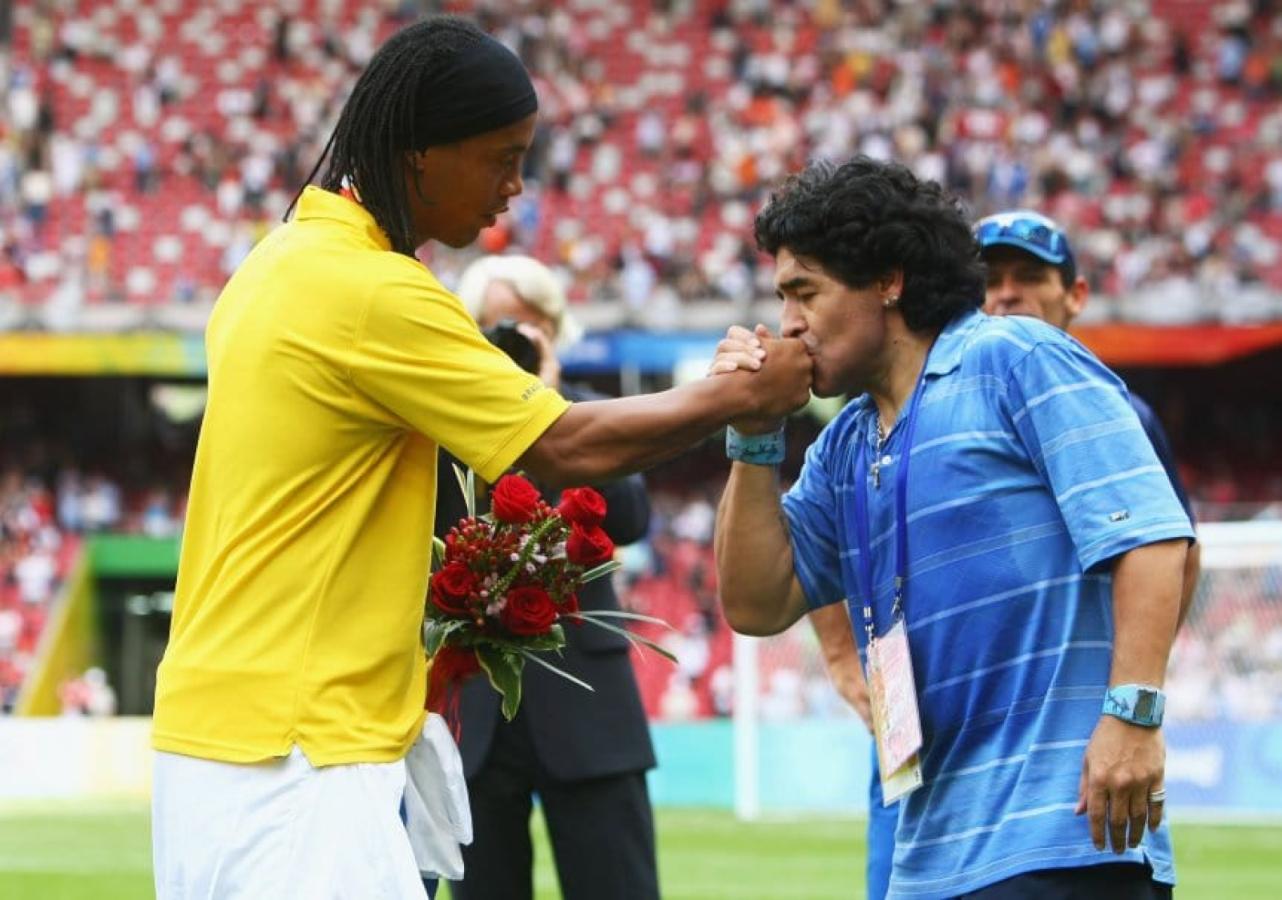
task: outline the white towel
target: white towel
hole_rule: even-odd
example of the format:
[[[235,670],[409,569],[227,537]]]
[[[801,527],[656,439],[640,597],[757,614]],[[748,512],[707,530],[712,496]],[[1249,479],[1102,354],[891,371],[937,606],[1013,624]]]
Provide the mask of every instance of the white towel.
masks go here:
[[[443,717],[430,712],[425,722],[423,731],[406,756],[407,784],[405,795],[407,826],[414,855],[421,873],[451,880],[461,879],[464,869],[460,845],[470,844],[473,836],[471,816],[462,762],[457,746]]]

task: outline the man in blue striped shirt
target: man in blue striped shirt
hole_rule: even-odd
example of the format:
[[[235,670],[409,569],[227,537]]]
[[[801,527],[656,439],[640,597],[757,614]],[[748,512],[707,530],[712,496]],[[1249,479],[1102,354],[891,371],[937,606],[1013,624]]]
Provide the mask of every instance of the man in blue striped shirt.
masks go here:
[[[1169,835],[1162,821],[1164,750],[1160,728],[1161,687],[1177,617],[1190,524],[1116,377],[1073,339],[1036,320],[990,318],[979,311],[985,285],[975,243],[961,210],[934,184],[921,182],[901,166],[857,159],[840,167],[817,163],[785,184],[756,219],[757,243],[775,257],[784,337],[803,341],[813,356],[815,393],[858,395],[811,446],[799,480],[782,499],[774,466],[781,454],[776,422],[738,422],[726,445],[735,462],[719,513],[717,547],[722,599],[730,625],[747,634],[777,634],[809,610],[847,598],[866,654],[865,627],[880,640],[900,621],[906,629],[921,721],[922,785],[902,800],[889,896],[914,898],[1060,896],[1167,897],[1175,878]],[[731,329],[712,371],[751,365],[766,350],[765,334]]]
[[[985,311],[993,315],[1030,315],[1066,331],[1085,307],[1089,296],[1089,285],[1079,273],[1068,237],[1055,221],[1032,210],[1012,210],[991,215],[975,223],[974,232],[986,270]],[[874,756],[867,841],[867,886],[870,900],[880,900],[885,896],[890,878],[898,810],[894,805],[882,808],[879,775]],[[845,697],[864,690],[848,617],[844,609],[834,606],[818,610],[810,616],[825,652],[830,672]],[[1192,521],[1193,512],[1164,429],[1151,408],[1137,394],[1126,395],[1172,484],[1181,505]],[[1191,606],[1200,570],[1200,545],[1193,542],[1186,557],[1180,612],[1181,623]]]

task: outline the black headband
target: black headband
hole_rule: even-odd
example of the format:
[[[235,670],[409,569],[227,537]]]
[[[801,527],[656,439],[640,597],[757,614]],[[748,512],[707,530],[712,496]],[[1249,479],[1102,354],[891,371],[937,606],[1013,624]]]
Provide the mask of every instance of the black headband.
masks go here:
[[[444,69],[425,79],[419,86],[418,111],[415,146],[419,148],[452,143],[505,127],[523,119],[538,109],[537,97],[529,75],[517,56],[501,43],[488,35],[483,35],[474,43],[458,48]]]

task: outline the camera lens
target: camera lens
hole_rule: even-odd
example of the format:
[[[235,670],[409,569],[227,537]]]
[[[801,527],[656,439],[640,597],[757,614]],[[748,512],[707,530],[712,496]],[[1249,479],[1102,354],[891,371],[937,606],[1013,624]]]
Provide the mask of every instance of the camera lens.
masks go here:
[[[503,351],[519,366],[524,370],[531,373],[537,373],[539,367],[540,357],[538,349],[532,341],[519,331],[517,321],[505,318],[488,329],[483,330],[483,334],[490,342]]]

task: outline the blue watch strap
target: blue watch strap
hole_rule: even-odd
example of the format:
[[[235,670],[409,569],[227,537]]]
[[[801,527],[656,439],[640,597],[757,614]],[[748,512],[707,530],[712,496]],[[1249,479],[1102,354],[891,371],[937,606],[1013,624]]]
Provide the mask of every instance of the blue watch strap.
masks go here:
[[[1165,704],[1165,693],[1160,689],[1149,685],[1133,684],[1123,684],[1108,688],[1105,698],[1102,712],[1133,724],[1149,727],[1157,727],[1162,724]]]
[[[726,428],[726,454],[730,459],[756,465],[778,465],[783,461],[785,454],[785,430],[781,427],[778,431],[761,434],[745,435],[731,427]]]

